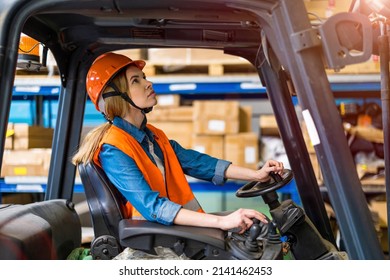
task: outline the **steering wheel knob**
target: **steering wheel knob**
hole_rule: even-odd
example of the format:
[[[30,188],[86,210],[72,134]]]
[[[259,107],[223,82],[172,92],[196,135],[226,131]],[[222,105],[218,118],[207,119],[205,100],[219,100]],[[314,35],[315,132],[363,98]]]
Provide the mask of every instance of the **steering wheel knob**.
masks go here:
[[[266,182],[259,182],[253,181],[246,184],[236,191],[236,197],[251,197],[260,196],[270,192],[275,191],[289,183],[293,178],[292,171],[288,169],[283,169],[283,175],[279,175],[278,173],[270,173],[270,180]]]
[[[284,179],[283,178],[279,173],[271,172],[270,171],[269,176],[276,182],[280,182]]]

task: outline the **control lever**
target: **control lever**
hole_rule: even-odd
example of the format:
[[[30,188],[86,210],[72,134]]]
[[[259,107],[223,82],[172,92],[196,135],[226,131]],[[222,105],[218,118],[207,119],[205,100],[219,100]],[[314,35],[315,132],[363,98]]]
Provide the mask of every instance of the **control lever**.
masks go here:
[[[260,224],[260,220],[254,218],[252,226],[242,234],[240,234],[233,232],[231,236],[228,240],[227,244],[230,248],[234,257],[247,260],[250,259],[260,259],[263,253],[262,242],[260,245],[257,239],[261,234],[263,228],[262,228]]]
[[[253,223],[249,230],[249,234],[246,239],[244,243],[246,248],[250,251],[253,252],[257,252],[259,248],[259,246],[257,240],[261,232],[260,222],[258,219],[254,218],[253,219]]]

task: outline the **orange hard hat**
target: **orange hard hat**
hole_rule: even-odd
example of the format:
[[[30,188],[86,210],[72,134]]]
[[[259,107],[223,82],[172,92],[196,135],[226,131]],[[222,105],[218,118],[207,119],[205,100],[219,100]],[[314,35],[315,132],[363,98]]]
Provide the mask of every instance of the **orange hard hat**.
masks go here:
[[[86,83],[86,87],[88,95],[98,111],[104,112],[104,103],[101,97],[103,91],[108,84],[117,73],[122,69],[130,65],[134,65],[141,70],[145,67],[146,62],[142,60],[133,60],[124,55],[113,53],[107,53],[100,56],[94,61],[89,70],[87,74]]]

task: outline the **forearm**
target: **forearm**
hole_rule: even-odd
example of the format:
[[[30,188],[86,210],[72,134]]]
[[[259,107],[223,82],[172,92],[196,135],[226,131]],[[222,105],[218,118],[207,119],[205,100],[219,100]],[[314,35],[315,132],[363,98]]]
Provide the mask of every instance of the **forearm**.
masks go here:
[[[255,170],[243,167],[238,166],[231,164],[227,169],[224,176],[228,179],[232,179],[248,181],[258,181],[263,182],[269,180],[269,172],[276,172],[281,175],[283,172],[283,163],[273,160],[268,160],[259,170]]]
[[[227,169],[225,173],[225,177],[228,179],[238,180],[251,181],[257,180],[256,173],[256,171],[251,169],[238,166],[231,164]]]
[[[206,227],[219,228],[220,221],[220,217],[215,215],[204,213],[195,212],[187,209],[182,208],[178,212],[174,220],[174,224],[180,225],[193,226],[202,227]]]
[[[216,215],[196,212],[181,208],[177,214],[174,220],[174,224],[182,225],[202,227],[218,228],[224,230],[228,230],[232,229],[241,228],[240,233],[242,233],[250,227],[253,223],[253,218],[256,218],[264,223],[268,223],[265,215],[259,212],[252,209],[239,209],[227,215]]]

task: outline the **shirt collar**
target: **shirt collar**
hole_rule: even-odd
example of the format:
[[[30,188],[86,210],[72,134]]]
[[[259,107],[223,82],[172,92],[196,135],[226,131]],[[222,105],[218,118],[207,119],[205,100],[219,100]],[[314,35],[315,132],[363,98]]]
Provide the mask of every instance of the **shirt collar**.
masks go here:
[[[145,139],[145,136],[148,136],[149,139],[154,139],[154,135],[152,131],[150,131],[145,125],[144,129],[140,129],[135,126],[129,122],[119,117],[115,117],[113,121],[113,125],[114,125],[130,134],[132,136],[140,143]]]

